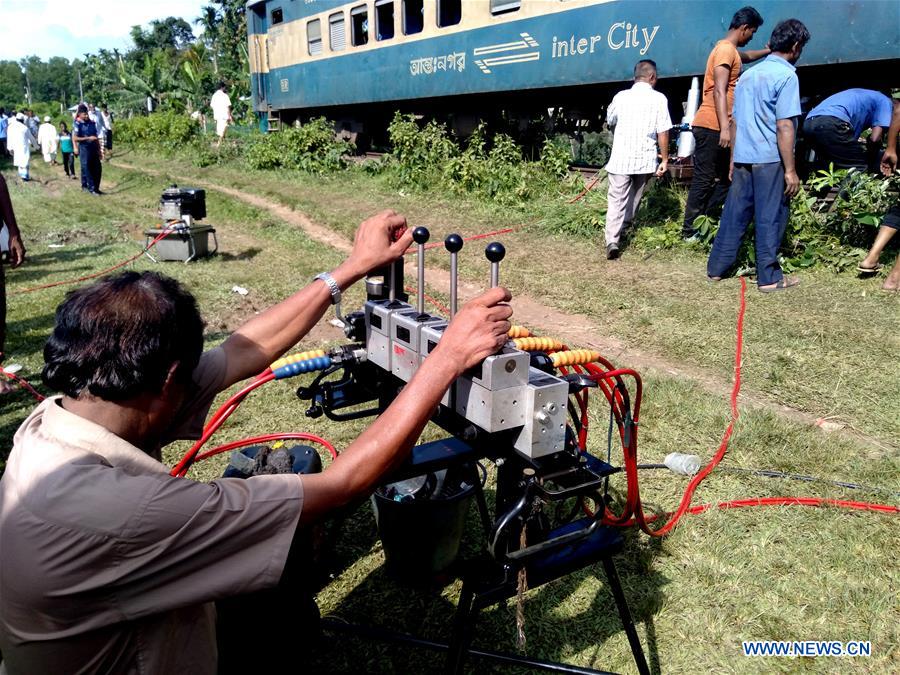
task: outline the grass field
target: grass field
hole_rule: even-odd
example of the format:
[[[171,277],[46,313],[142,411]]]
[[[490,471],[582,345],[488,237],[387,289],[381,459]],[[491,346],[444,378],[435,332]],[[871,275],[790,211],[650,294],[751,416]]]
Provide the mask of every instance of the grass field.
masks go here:
[[[703,279],[703,256],[690,250],[649,254],[630,250],[613,266],[601,258],[599,242],[551,236],[541,227],[539,208],[507,210],[458,198],[402,194],[363,172],[325,179],[224,167],[200,169],[171,160],[127,154],[121,160],[147,171],[104,167],[107,196],[95,199],[40,165],[34,172],[40,182],[23,186],[6,172],[30,257],[25,267],[8,273],[8,362],[24,364],[23,374],[39,387],[42,346],[65,288],[15,294],[31,286],[95,272],[138,252],[144,228],[155,224],[158,195],[169,182],[189,183],[191,178],[238,188],[297,209],[347,239],[363,216],[387,206],[407,214],[413,224],[429,226],[435,239],[455,230],[468,235],[513,225],[525,227],[503,239],[509,255],[500,275],[505,285],[554,309],[583,316],[602,336],[680,367],[675,374],[662,368],[646,372],[640,460],[657,463],[670,451],[689,451],[709,459],[728,421],[727,385],[717,392],[688,376],[694,372],[728,384],[732,371],[738,282],[707,285]],[[707,513],[689,518],[670,536],[659,541],[631,531],[617,565],[653,672],[898,672],[900,666],[900,570],[895,557],[900,544],[896,517],[821,509],[790,507]],[[714,473],[697,492],[697,503],[752,496],[811,495],[900,504],[900,360],[900,301],[877,291],[878,281],[818,272],[805,275],[801,290],[769,297],[749,290],[744,355],[745,391],[771,404],[744,408],[724,466],[774,469],[879,487],[880,493],[822,484],[761,478],[725,471]],[[134,269],[161,269],[183,281],[197,296],[207,322],[207,343],[216,344],[243,320],[339,262],[341,254],[266,211],[217,192],[208,193],[208,222],[218,229],[222,255],[187,265],[137,260]],[[317,596],[323,614],[446,639],[460,582],[429,591],[398,586],[387,578],[372,516],[366,505],[344,523],[327,584]],[[528,655],[621,672],[634,672],[630,652],[601,571],[585,570],[527,593],[525,608]],[[314,431],[345,447],[365,422],[338,424],[304,417],[292,383],[273,383],[255,393],[219,434],[222,441],[273,431]],[[440,666],[433,654],[343,638],[330,638],[311,665],[316,672],[426,672]],[[871,658],[744,659],[739,643],[746,639],[873,641]],[[485,612],[477,627],[477,647],[514,651],[514,608],[510,603]],[[649,507],[673,508],[687,481],[663,471],[642,476],[642,493]],[[23,391],[2,399],[0,437],[4,449],[34,403]],[[480,242],[464,249],[462,272],[468,281],[484,285],[487,275]],[[827,433],[780,411],[780,406],[827,418],[861,434]],[[321,325],[303,346],[341,340],[338,331]],[[211,479],[221,472],[223,463],[211,461],[193,471],[196,478]],[[472,513],[467,554],[476,552],[478,530]],[[605,411],[592,408],[594,429],[605,429]],[[357,288],[346,299],[345,310],[358,306],[363,296]],[[187,446],[179,444],[166,452],[173,462]],[[432,255],[428,265],[446,267],[444,256]],[[250,289],[247,297],[231,292],[234,284]],[[494,672],[476,663],[474,672]]]

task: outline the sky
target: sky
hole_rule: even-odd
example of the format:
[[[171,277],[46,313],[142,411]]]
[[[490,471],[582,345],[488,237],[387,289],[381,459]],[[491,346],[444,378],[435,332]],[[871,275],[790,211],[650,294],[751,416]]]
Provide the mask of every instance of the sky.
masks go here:
[[[0,60],[17,60],[34,54],[46,60],[53,56],[61,56],[70,60],[101,49],[124,49],[130,45],[129,33],[132,25],[145,25],[152,20],[172,16],[184,18],[193,28],[193,21],[200,13],[200,9],[209,0],[0,0]]]

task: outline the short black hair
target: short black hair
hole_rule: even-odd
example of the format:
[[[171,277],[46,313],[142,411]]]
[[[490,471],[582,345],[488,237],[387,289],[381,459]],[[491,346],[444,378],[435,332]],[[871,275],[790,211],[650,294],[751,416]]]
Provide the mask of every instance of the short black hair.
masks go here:
[[[88,111],[88,107],[84,103],[80,103],[82,104],[79,104],[76,110],[76,114],[87,113]]]
[[[70,292],[56,310],[56,325],[44,348],[43,382],[49,387],[74,398],[86,392],[107,401],[122,401],[147,393],[160,393],[172,364],[180,363],[176,376],[186,383],[199,360],[203,343],[203,324],[194,298],[176,280],[154,272],[139,273],[130,271],[107,277],[89,286]]]
[[[220,81],[217,86],[217,90],[222,90],[227,89],[227,83],[223,81]]]
[[[799,43],[802,48],[811,38],[809,31],[803,23],[796,19],[791,18],[780,22],[774,28],[769,41],[769,46],[773,52],[787,53],[792,49],[795,43]]]
[[[650,77],[657,72],[657,67],[655,61],[649,59],[645,59],[637,62],[634,68],[634,79],[644,79]]]
[[[737,29],[745,25],[754,28],[758,28],[763,25],[764,21],[762,17],[756,9],[751,6],[747,6],[740,9],[735,13],[729,26],[729,30]]]

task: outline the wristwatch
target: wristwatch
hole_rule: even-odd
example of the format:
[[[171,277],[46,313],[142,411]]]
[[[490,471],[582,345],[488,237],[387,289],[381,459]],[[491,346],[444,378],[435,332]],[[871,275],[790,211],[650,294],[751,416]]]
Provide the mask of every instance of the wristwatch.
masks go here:
[[[331,305],[340,305],[342,294],[339,286],[330,273],[324,272],[315,276],[313,280],[322,280],[329,288],[331,295]]]

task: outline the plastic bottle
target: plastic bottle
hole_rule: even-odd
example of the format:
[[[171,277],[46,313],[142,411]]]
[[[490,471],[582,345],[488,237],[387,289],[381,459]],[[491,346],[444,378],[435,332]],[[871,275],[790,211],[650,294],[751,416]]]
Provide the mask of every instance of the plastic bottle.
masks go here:
[[[664,464],[674,473],[684,475],[694,475],[700,470],[701,460],[700,456],[674,452],[667,455],[664,460]]]

